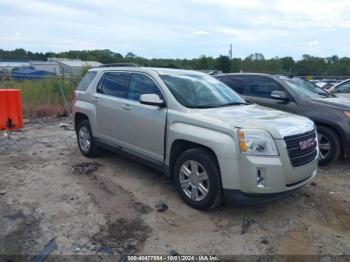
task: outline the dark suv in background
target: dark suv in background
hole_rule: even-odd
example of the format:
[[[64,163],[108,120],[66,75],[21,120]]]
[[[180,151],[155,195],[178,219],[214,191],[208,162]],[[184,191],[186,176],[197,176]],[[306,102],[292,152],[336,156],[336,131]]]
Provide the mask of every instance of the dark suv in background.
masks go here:
[[[350,151],[350,99],[337,97],[309,82],[300,78],[295,77],[279,76],[264,74],[240,73],[238,74],[224,74],[216,75],[215,77],[230,87],[235,91],[245,98],[247,102],[254,103],[284,111],[301,115],[308,117],[314,121],[317,126],[320,151],[320,156],[319,165],[326,165],[336,160],[342,155],[349,155]]]

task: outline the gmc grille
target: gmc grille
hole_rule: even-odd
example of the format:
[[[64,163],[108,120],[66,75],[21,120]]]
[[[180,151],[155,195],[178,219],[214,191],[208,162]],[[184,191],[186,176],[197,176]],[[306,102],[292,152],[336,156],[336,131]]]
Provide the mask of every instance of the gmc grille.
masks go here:
[[[311,162],[316,158],[317,154],[317,148],[316,133],[317,132],[313,131],[308,133],[300,135],[289,136],[284,138],[287,148],[290,160],[293,167],[296,167],[301,166],[307,164]],[[316,142],[310,147],[306,149],[301,149],[300,143],[303,143],[304,141],[308,141],[311,139],[315,139]]]

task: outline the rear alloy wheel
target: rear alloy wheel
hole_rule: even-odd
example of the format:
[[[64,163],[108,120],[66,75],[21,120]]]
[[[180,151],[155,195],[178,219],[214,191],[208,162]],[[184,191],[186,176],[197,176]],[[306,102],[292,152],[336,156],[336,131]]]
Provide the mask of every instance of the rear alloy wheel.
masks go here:
[[[174,181],[181,198],[189,205],[194,208],[201,210],[205,210],[214,208],[218,206],[222,203],[222,188],[220,176],[220,171],[215,156],[208,150],[201,148],[194,148],[185,151],[180,155],[176,161],[174,169]]]
[[[335,161],[339,158],[341,151],[341,147],[337,134],[332,130],[326,127],[322,126],[318,126],[317,128],[318,138],[319,147],[320,151],[320,155],[319,164],[322,165],[326,165],[331,163]]]
[[[76,131],[78,145],[81,152],[84,156],[91,157],[97,156],[99,152],[99,148],[95,145],[94,137],[92,135],[90,124],[88,120],[82,120],[78,125]]]
[[[88,153],[91,147],[91,138],[88,129],[84,126],[82,126],[79,131],[78,134],[79,144],[81,148],[81,149],[84,153]]]

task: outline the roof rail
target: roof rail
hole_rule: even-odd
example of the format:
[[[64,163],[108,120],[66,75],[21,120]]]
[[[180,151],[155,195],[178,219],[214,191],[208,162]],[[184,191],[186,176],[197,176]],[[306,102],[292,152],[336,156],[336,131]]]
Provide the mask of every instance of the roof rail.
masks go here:
[[[109,64],[104,64],[97,67],[138,67],[140,66],[134,63],[111,63]]]
[[[216,75],[224,73],[223,72],[219,70],[213,70],[209,72],[208,71],[208,75]]]

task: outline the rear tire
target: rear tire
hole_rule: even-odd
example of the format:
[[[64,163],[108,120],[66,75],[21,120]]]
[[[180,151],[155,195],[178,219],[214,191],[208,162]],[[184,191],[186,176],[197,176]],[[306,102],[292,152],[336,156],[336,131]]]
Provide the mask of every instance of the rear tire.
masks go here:
[[[215,156],[207,150],[202,148],[195,148],[187,150],[180,155],[176,161],[174,171],[174,179],[175,185],[182,199],[190,206],[199,210],[205,210],[212,209],[222,204],[222,185],[220,175],[220,171]]]
[[[330,164],[335,161],[340,157],[341,151],[341,145],[339,139],[337,135],[334,131],[327,127],[321,126],[317,126],[318,139],[320,151],[320,156],[319,165],[323,166],[326,165]]]
[[[90,124],[88,120],[83,120],[78,123],[76,131],[78,146],[80,151],[84,156],[89,157],[94,157],[98,155],[100,151],[100,149],[96,146],[95,142],[91,129]]]

